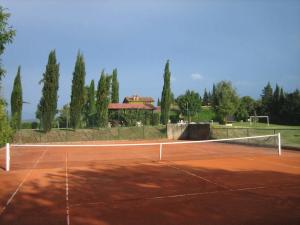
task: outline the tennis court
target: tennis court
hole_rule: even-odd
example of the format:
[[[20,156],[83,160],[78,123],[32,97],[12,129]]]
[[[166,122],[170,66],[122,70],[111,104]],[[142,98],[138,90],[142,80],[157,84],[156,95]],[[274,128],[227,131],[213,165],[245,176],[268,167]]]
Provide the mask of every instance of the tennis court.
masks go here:
[[[6,171],[4,147],[0,152],[1,169],[0,174],[0,224],[32,225],[37,224],[67,224],[109,225],[114,224],[254,224],[300,224],[300,152],[285,150],[279,156],[276,135],[261,138],[210,142],[167,142],[161,143],[157,141],[137,142],[102,142],[48,145],[11,145],[10,150],[10,171]]]

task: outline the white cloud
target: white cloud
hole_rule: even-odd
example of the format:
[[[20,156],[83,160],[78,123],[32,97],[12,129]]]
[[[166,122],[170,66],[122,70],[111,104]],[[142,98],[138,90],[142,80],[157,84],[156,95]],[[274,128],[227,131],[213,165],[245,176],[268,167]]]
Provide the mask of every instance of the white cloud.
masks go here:
[[[204,78],[203,75],[202,75],[198,73],[193,73],[192,75],[191,73],[191,78],[194,80],[202,80]]]

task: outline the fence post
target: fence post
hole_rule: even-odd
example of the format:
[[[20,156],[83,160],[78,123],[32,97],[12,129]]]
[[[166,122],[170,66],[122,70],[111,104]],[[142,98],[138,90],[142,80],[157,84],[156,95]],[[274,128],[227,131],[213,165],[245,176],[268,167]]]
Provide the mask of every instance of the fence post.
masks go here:
[[[6,166],[6,171],[10,171],[10,147],[9,143],[6,143],[6,164],[5,168]]]
[[[162,160],[162,143],[160,143],[160,160]]]
[[[280,156],[282,154],[281,147],[281,135],[282,134],[278,133],[278,152]]]

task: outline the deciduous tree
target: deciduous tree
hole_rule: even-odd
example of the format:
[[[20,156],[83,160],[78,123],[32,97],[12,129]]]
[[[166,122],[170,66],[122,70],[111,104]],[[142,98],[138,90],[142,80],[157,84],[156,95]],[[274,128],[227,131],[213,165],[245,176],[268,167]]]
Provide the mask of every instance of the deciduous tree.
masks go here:
[[[201,108],[201,99],[200,94],[194,91],[187,90],[184,95],[181,95],[177,97],[176,102],[179,108],[182,115],[187,116],[188,116],[189,120],[190,121],[191,121],[191,117],[195,115],[200,112]]]
[[[5,73],[5,69],[3,67],[2,63],[2,59],[1,57],[4,52],[6,45],[12,42],[15,35],[15,30],[8,24],[8,20],[10,16],[11,15],[7,12],[5,10],[1,5],[0,7],[0,92],[1,90],[1,80]],[[6,105],[4,100],[3,100],[0,95],[0,145],[1,147],[4,143],[8,142],[12,134],[12,131],[8,121],[6,112],[5,107]]]
[[[238,97],[235,90],[232,85],[231,82],[227,81],[220,81],[215,87],[215,92],[214,96],[215,102],[213,107],[221,123],[226,123],[227,121],[227,116],[234,115],[238,102]]]

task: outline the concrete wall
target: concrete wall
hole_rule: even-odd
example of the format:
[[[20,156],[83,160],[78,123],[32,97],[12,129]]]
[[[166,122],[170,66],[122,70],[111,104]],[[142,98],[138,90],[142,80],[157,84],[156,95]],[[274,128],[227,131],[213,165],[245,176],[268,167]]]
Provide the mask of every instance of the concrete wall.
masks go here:
[[[167,135],[168,139],[177,140],[205,140],[209,139],[210,133],[210,124],[168,124],[167,127]]]
[[[210,124],[189,124],[188,127],[188,140],[205,140],[209,139],[210,133]]]
[[[168,124],[167,127],[167,135],[168,139],[176,140],[181,139],[187,139],[188,137],[188,133],[187,129],[188,125],[186,124]]]

